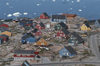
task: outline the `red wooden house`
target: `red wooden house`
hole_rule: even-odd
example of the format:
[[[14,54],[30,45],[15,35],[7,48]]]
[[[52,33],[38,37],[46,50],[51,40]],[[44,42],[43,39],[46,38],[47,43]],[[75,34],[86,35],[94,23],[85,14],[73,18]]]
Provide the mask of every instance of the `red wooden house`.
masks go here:
[[[56,35],[58,37],[65,37],[65,35],[62,31],[58,31]]]
[[[34,27],[37,28],[39,30],[45,29],[45,25],[41,22]]]
[[[6,24],[1,24],[0,27],[8,27],[6,28],[10,27]]]
[[[4,39],[2,40],[4,41],[8,41],[9,39],[9,37],[5,35],[0,35],[0,38]]]
[[[47,13],[44,13],[40,15],[40,19],[49,19],[49,17]]]
[[[67,29],[62,29],[62,30],[57,32],[56,37],[61,38],[61,37],[68,38],[70,33]]]

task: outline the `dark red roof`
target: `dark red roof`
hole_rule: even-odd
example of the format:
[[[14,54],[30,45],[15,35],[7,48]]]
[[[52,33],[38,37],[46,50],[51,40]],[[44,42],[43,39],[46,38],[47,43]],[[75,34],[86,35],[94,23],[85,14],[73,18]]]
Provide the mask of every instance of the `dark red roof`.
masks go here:
[[[78,15],[74,14],[61,14],[67,17],[76,17]]]

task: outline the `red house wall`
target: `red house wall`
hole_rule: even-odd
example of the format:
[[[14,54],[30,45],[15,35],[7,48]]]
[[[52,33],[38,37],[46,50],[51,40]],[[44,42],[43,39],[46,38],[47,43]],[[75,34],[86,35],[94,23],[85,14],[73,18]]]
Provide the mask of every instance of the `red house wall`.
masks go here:
[[[41,25],[36,25],[35,29],[36,28],[40,30],[43,29],[45,29],[45,27],[43,27],[39,26]]]
[[[57,32],[56,36],[59,37],[65,37],[65,35],[62,31],[58,31],[60,32]]]
[[[7,41],[7,38],[2,36],[0,36],[0,38],[3,38],[3,41]]]
[[[40,19],[49,19],[47,15],[46,17],[43,13],[41,16],[40,14]]]

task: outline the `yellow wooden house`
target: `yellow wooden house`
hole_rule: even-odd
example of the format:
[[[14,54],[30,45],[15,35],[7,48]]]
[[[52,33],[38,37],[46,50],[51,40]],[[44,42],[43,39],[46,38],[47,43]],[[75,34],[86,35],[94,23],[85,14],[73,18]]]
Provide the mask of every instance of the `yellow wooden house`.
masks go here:
[[[0,33],[2,35],[3,34],[4,35],[11,36],[12,35],[11,32],[7,31]]]
[[[48,44],[42,37],[40,40],[36,42],[36,45],[39,46],[47,46]]]
[[[91,29],[90,25],[87,23],[85,23],[81,26],[81,30],[84,31],[90,31]]]

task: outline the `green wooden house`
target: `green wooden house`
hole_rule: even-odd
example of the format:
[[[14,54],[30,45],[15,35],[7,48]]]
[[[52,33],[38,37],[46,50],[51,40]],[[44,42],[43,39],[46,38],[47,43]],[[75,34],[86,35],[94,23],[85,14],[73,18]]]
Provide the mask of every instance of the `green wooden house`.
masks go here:
[[[55,25],[54,29],[55,27],[55,30],[60,30],[61,28],[60,24],[56,24],[58,25]]]
[[[68,27],[65,23],[61,22],[62,23],[58,23],[55,27],[55,30],[67,29],[68,29]]]

